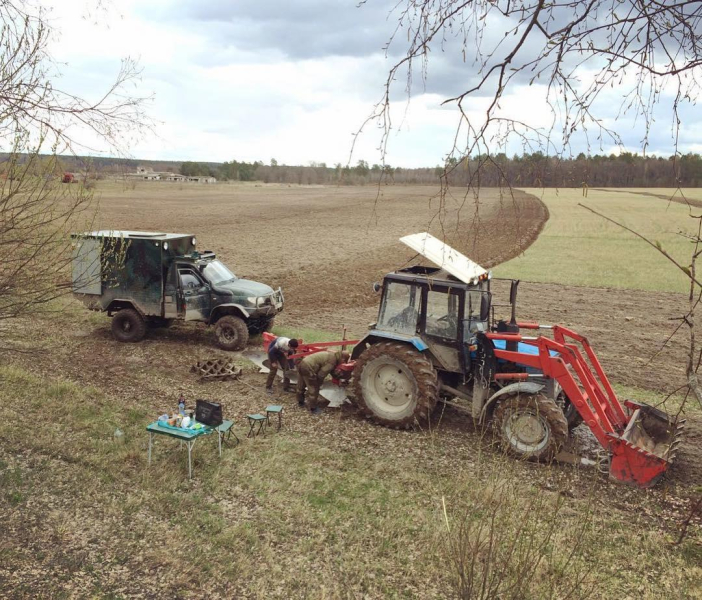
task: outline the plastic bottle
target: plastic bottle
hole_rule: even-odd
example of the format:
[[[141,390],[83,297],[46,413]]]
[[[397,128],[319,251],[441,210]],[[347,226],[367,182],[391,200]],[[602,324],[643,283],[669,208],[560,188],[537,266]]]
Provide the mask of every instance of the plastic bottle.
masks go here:
[[[178,406],[179,412],[180,415],[185,416],[185,401],[183,397],[181,396],[179,400]]]
[[[123,443],[124,441],[124,433],[118,428],[116,428],[114,434],[114,441],[117,443]]]

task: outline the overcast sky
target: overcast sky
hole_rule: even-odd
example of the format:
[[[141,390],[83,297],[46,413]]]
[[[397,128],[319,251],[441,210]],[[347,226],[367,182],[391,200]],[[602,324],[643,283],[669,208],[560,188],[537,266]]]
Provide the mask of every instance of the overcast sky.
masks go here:
[[[104,10],[95,10],[96,0],[53,0],[52,23],[60,34],[52,47],[55,58],[62,63],[62,85],[86,97],[95,97],[107,88],[118,71],[121,57],[135,57],[144,71],[136,94],[154,97],[147,110],[156,122],[155,135],[142,139],[130,149],[133,156],[146,159],[213,161],[239,160],[305,164],[311,161],[347,164],[354,135],[381,95],[393,55],[386,58],[383,49],[397,23],[389,13],[397,0],[370,0],[359,8],[356,0],[115,0]],[[399,98],[394,115],[396,129],[391,136],[387,163],[406,167],[431,166],[441,163],[452,145],[458,115],[450,108],[441,106],[441,100],[464,87],[474,74],[459,54],[438,53],[430,64],[427,86],[416,86],[409,106]],[[550,117],[544,103],[543,89],[536,86],[516,88],[503,102],[503,109],[516,118],[528,118],[533,124],[548,125]],[[363,158],[370,163],[380,162],[378,129],[370,125],[358,141],[351,163]],[[664,119],[656,126],[649,151],[668,155],[672,150],[670,122]],[[630,150],[640,150],[641,124],[624,118],[617,123]],[[682,150],[702,151],[702,127],[698,124],[682,129]],[[486,100],[478,98],[471,107],[476,117]]]

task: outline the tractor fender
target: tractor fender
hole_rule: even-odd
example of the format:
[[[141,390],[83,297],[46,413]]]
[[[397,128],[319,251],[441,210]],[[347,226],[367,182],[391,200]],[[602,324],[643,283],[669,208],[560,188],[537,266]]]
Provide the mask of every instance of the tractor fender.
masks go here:
[[[356,360],[360,354],[369,346],[381,342],[391,340],[413,345],[418,351],[422,352],[426,351],[429,347],[420,337],[405,335],[397,333],[376,330],[372,330],[355,346],[352,355],[352,359]]]
[[[213,324],[222,316],[231,314],[232,315],[237,316],[245,320],[249,320],[250,314],[246,308],[238,304],[232,303],[225,304],[220,304],[213,309],[210,315],[209,324]]]
[[[488,413],[493,408],[500,397],[521,393],[530,394],[536,394],[543,390],[546,387],[542,384],[531,382],[518,382],[506,386],[502,388],[490,397],[483,407],[481,414],[481,421],[484,420]]]

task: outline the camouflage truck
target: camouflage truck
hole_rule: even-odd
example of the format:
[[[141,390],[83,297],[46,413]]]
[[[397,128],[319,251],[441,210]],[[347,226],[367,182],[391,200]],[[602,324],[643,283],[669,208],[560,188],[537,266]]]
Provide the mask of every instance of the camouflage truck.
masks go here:
[[[167,327],[175,320],[204,322],[214,327],[217,344],[224,350],[237,350],[245,347],[250,335],[270,330],[276,314],[283,310],[284,299],[282,289],[275,290],[264,284],[236,277],[211,251],[197,252],[195,235],[185,234],[127,231],[98,231],[73,235],[74,249],[72,272],[73,292],[88,308],[107,313],[112,319],[112,332],[117,341],[136,342],[144,338],[148,327]]]

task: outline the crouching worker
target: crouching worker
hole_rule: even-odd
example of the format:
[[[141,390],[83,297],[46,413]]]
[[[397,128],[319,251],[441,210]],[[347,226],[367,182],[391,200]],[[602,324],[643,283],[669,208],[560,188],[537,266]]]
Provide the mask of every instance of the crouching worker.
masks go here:
[[[271,394],[278,368],[283,369],[283,390],[288,392],[290,385],[290,381],[288,375],[288,357],[294,353],[299,344],[297,339],[292,339],[284,337],[277,337],[274,341],[270,343],[268,350],[268,358],[270,371],[266,383],[266,391]]]
[[[309,391],[308,403],[309,409],[313,414],[317,414],[321,413],[321,409],[318,405],[319,390],[325,379],[328,375],[340,365],[348,361],[350,357],[350,353],[346,351],[338,351],[334,352],[326,351],[322,351],[310,355],[302,359],[298,365],[298,373],[297,394],[298,406],[305,406],[305,392]]]

